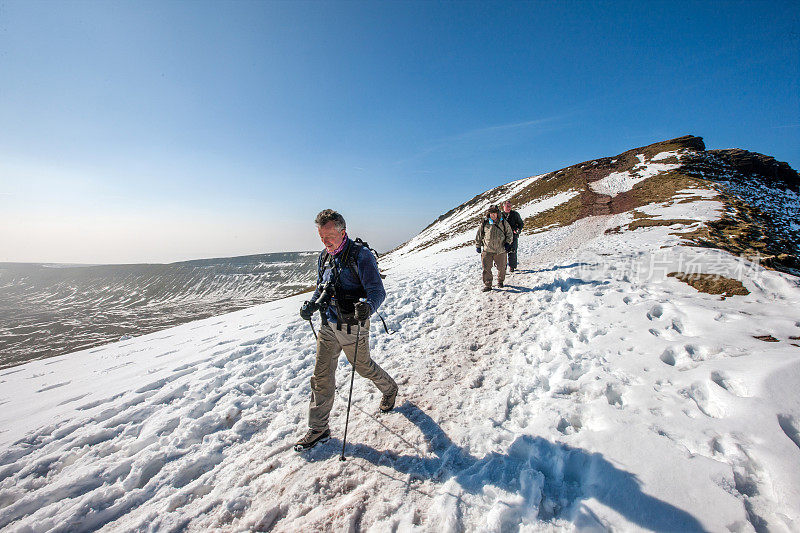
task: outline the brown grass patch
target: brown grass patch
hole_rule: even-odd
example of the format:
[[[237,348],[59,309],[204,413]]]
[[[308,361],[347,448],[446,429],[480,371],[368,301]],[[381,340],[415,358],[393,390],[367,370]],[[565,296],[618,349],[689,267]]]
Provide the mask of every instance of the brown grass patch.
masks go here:
[[[766,342],[779,342],[779,340],[775,338],[771,335],[762,335],[758,336],[752,336],[756,339]]]
[[[554,227],[571,225],[581,217],[581,209],[583,204],[579,195],[553,208],[525,219],[525,229],[524,233],[532,233],[539,228],[550,226]]]
[[[641,218],[643,219],[636,220],[630,223],[627,228],[629,230],[633,230],[641,228],[662,226],[683,225],[690,225],[698,223],[700,221],[689,219],[668,219],[646,218]]]
[[[621,213],[653,203],[663,203],[671,201],[678,192],[687,189],[710,188],[710,182],[691,177],[676,170],[663,173],[636,183],[631,190],[620,194],[613,198],[611,206],[613,213]]]
[[[634,210],[633,213],[633,220],[628,224],[624,226],[617,226],[606,230],[605,234],[615,234],[624,231],[630,231],[642,228],[662,226],[683,225],[692,225],[701,221],[690,219],[659,219],[654,216]]]
[[[722,295],[723,299],[736,295],[746,295],[750,294],[741,281],[719,275],[705,274],[700,273],[694,274],[688,274],[681,272],[673,272],[668,274],[668,277],[673,277],[691,286],[700,292],[717,295]]]

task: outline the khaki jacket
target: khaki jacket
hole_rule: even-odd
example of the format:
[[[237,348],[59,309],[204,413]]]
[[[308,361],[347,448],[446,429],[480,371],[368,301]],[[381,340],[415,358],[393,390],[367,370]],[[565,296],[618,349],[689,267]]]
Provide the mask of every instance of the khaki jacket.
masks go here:
[[[513,233],[509,223],[505,220],[498,220],[498,222],[490,224],[488,216],[480,224],[476,237],[476,246],[481,247],[485,252],[494,253],[506,253],[505,246],[506,243],[511,244],[513,240]]]

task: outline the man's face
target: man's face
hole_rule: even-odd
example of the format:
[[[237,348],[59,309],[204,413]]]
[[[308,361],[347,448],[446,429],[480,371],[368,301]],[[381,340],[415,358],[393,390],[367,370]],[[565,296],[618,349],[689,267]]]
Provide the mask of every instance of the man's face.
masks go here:
[[[492,212],[488,214],[493,221],[497,221],[498,217],[498,213],[494,212]]]
[[[337,229],[334,221],[330,221],[317,229],[321,240],[327,252],[332,254],[341,244],[344,238],[345,230],[341,230]]]
[[[510,202],[505,202],[503,205],[503,209],[506,213],[510,212],[511,208],[511,206]]]

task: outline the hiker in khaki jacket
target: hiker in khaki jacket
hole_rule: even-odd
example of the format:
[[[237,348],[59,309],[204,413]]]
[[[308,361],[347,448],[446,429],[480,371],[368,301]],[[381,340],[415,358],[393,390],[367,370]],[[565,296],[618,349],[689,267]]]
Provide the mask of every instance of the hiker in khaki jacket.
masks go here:
[[[505,278],[507,262],[507,253],[513,239],[513,232],[508,222],[500,217],[499,207],[491,206],[487,211],[487,217],[481,222],[476,237],[476,245],[478,253],[481,253],[483,271],[482,278],[484,286],[483,292],[491,291],[492,281],[492,264],[496,265],[498,272],[498,287],[503,287]]]

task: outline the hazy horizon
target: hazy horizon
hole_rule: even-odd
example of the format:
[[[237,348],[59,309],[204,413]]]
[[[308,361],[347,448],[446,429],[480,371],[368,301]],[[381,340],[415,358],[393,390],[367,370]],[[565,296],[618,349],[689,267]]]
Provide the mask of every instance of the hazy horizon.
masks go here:
[[[318,253],[321,249],[319,250],[290,250],[275,252],[268,252],[252,254],[245,254],[229,256],[199,257],[195,258],[164,262],[140,262],[118,263],[87,263],[40,261],[0,261],[0,265],[32,265],[52,267],[81,267],[104,266],[124,266],[147,265],[167,265],[200,261],[208,261],[248,257],[255,257],[263,255],[277,255],[287,253],[291,254],[310,253]]]

